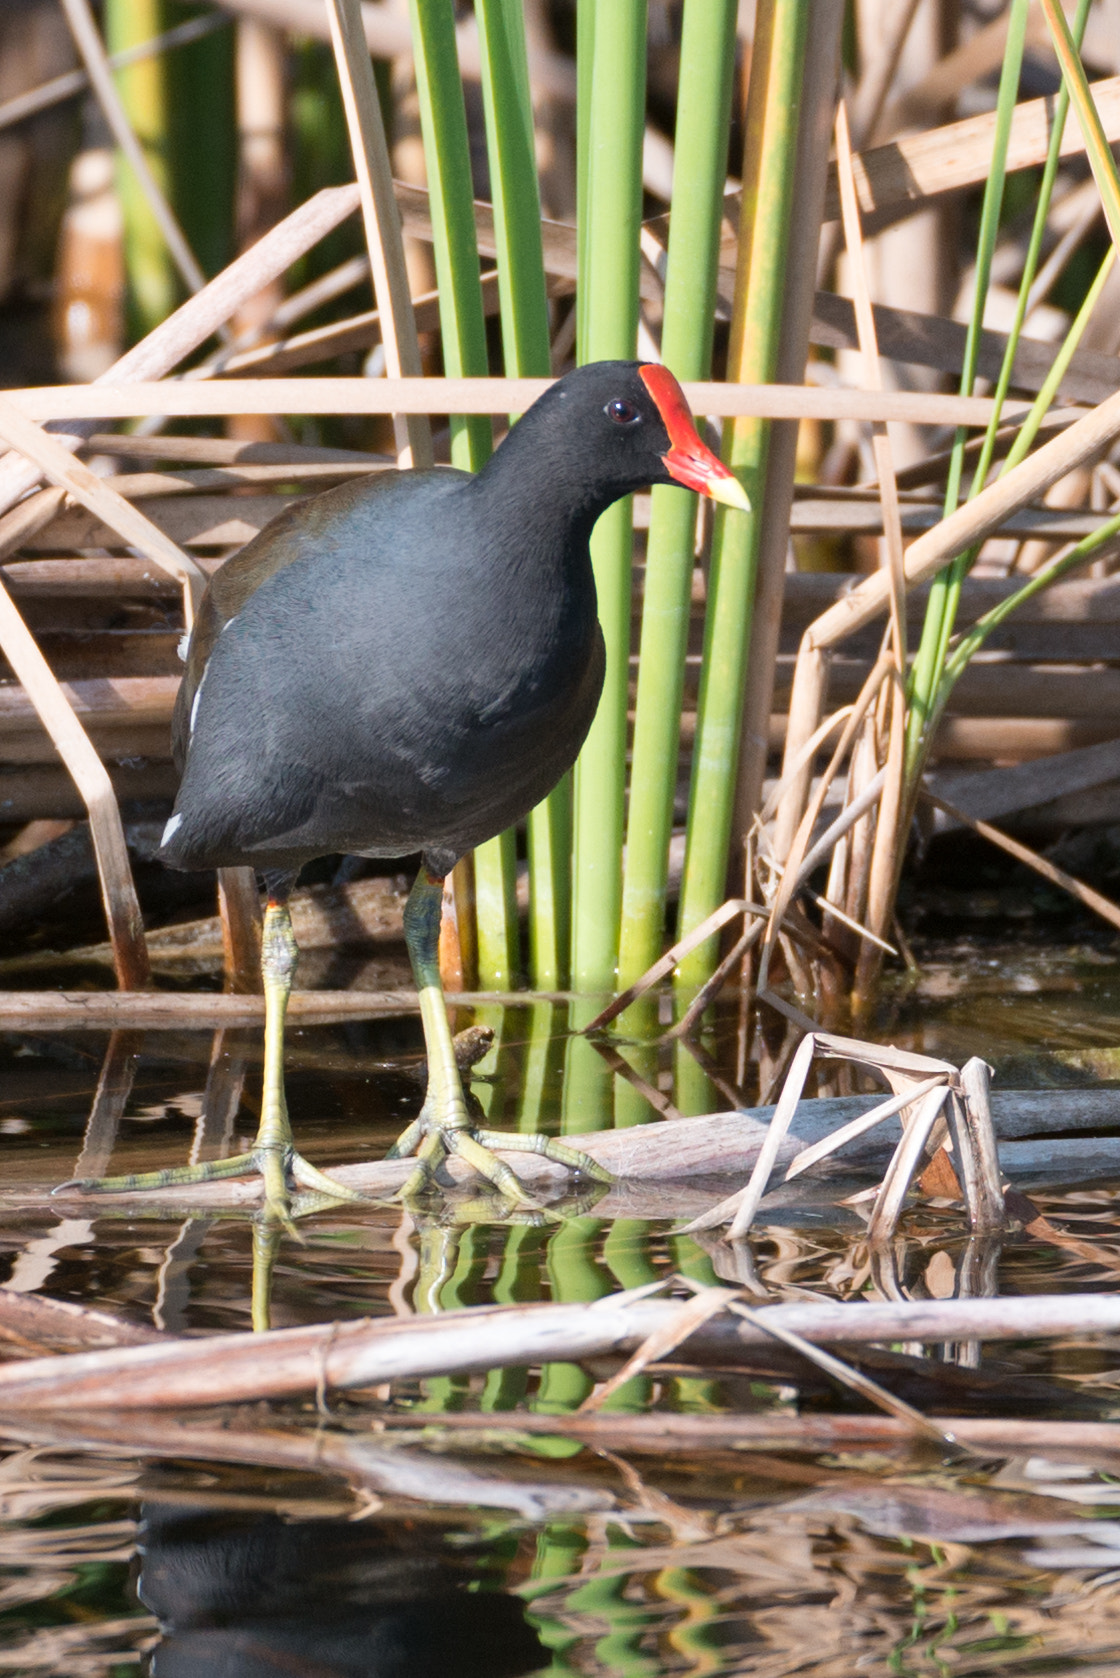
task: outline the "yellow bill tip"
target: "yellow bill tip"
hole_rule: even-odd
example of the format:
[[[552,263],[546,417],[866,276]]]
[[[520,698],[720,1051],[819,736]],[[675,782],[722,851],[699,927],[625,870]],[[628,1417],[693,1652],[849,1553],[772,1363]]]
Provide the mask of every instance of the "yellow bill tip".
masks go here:
[[[707,497],[728,507],[744,512],[751,512],[751,503],[747,494],[740,482],[733,476],[721,477],[710,479],[705,488],[705,493]]]

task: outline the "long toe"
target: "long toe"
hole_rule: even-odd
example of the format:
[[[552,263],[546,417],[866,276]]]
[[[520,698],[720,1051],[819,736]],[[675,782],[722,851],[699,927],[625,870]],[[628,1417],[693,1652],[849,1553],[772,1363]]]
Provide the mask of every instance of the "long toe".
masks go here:
[[[300,1214],[329,1203],[365,1203],[368,1198],[321,1172],[293,1150],[263,1149],[225,1159],[192,1166],[176,1167],[148,1173],[101,1178],[73,1179],[58,1185],[52,1193],[109,1196],[142,1195],[159,1189],[185,1189],[231,1178],[260,1176],[264,1187],[263,1205],[266,1213],[291,1229],[292,1185],[311,1192],[317,1197],[313,1203],[301,1199]]]
[[[540,1204],[521,1182],[513,1170],[474,1134],[465,1130],[455,1130],[448,1138],[448,1146],[488,1182],[514,1207],[539,1209]]]

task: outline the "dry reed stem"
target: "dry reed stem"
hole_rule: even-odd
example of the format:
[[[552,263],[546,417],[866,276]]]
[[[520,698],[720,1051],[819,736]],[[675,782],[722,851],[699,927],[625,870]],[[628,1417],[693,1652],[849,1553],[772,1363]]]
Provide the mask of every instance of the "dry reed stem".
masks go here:
[[[60,441],[29,421],[0,393],[0,436],[60,487],[64,489],[120,535],[126,544],[134,547],[181,584],[186,625],[190,629],[207,580],[197,564],[139,510],[71,454]]]
[[[1040,496],[1067,474],[1095,460],[1120,433],[1120,392],[1115,393],[941,521],[935,529],[916,539],[906,554],[905,573],[908,588],[926,581],[948,562],[998,529],[1001,520]],[[813,648],[831,647],[878,617],[888,602],[889,586],[885,577],[876,572],[815,621],[806,632],[806,639]]]
[[[223,949],[223,968],[226,990],[242,994],[259,992],[263,989],[260,967],[263,921],[256,872],[250,867],[226,867],[218,870],[218,903]]]
[[[944,1085],[955,1069],[946,1062],[944,1072],[935,1073],[912,1088],[893,1095],[867,1112],[798,1154],[788,1167],[783,1180],[788,1182],[800,1175],[821,1159],[827,1157],[880,1123],[897,1114],[933,1089]]]
[[[0,559],[5,558],[31,540],[50,524],[65,504],[67,492],[55,485],[26,498],[8,511],[0,515]]]
[[[881,355],[888,360],[910,363],[955,375],[958,381],[968,332],[965,324],[940,316],[875,303],[872,311]],[[1117,388],[1118,374],[1115,358],[1092,349],[1078,349],[1073,353],[1055,395],[1091,405],[1106,399]],[[828,291],[817,291],[811,335],[813,343],[830,348],[858,347],[859,335],[852,300]],[[1023,333],[1017,341],[1012,383],[1016,389],[1038,393],[1051,373],[1054,359],[1054,344]],[[977,376],[994,381],[998,377],[1008,345],[1008,334],[984,328],[977,342]],[[900,485],[927,469],[923,462],[899,475]],[[1060,410],[1048,417],[1049,426],[1068,423],[1070,415]]]
[[[949,1084],[943,1083],[926,1093],[905,1128],[904,1132],[881,1182],[868,1226],[867,1239],[869,1246],[883,1246],[893,1237],[906,1197],[921,1167],[926,1148],[942,1109],[950,1093]]]
[[[811,837],[831,785],[850,749],[868,708],[874,701],[891,668],[890,657],[885,654],[880,656],[864,683],[857,701],[850,709],[838,742],[791,839],[784,845],[783,813],[786,821],[795,796],[803,798],[811,778],[812,755],[802,749],[794,760],[797,766],[784,771],[779,784],[784,788],[777,800],[777,813],[771,844],[773,855],[782,865],[782,878],[771,909],[771,917],[761,958],[758,982],[760,988],[765,987],[768,968],[768,951],[777,928],[804,876],[804,861]],[[857,816],[835,834],[836,840],[846,833]],[[810,738],[816,738],[822,731],[818,728]]]
[[[875,139],[890,88],[899,65],[909,32],[921,0],[903,0],[902,4],[896,6],[884,32],[861,43],[862,72],[858,86],[851,101],[850,122],[855,145],[862,147]]]
[[[119,811],[109,774],[7,591],[0,584],[0,647],[46,728],[87,809],[118,985],[123,991],[146,987],[150,981],[150,970],[139,903],[136,896]]]
[[[697,992],[678,1022],[663,1034],[663,1042],[687,1037],[737,966],[741,969],[744,964],[749,962],[751,952],[765,929],[765,923],[758,920],[744,931]]]
[[[665,1361],[674,1350],[698,1328],[715,1316],[728,1309],[736,1294],[723,1287],[698,1285],[691,1298],[678,1302],[673,1317],[647,1337],[621,1368],[605,1382],[595,1388],[575,1412],[581,1415],[595,1413],[631,1379],[640,1374],[653,1363]]]
[[[900,210],[911,214],[942,194],[981,183],[990,171],[996,117],[994,111],[917,134],[909,135],[854,156],[854,178],[861,211],[866,215]],[[1018,104],[1012,121],[1006,163],[1008,173],[1038,166],[1046,159],[1052,128],[1052,99],[1040,98]],[[1120,140],[1120,75],[1091,83],[1091,91],[1109,144]],[[1069,112],[1063,132],[1060,155],[1062,160],[1083,154],[1086,149],[1074,111]],[[841,217],[838,176],[834,166],[830,171],[825,216],[831,220]]]
[[[1007,1213],[990,1100],[990,1068],[980,1057],[971,1057],[961,1068],[959,1086],[951,1095],[949,1120],[956,1146],[956,1165],[968,1210],[971,1230],[974,1235],[990,1235],[1006,1228]]]
[[[895,1096],[797,1154],[787,1173],[787,1180],[880,1123],[918,1102],[918,1112],[903,1124],[903,1135],[878,1189],[867,1240],[880,1246],[894,1231],[903,1204],[944,1101],[952,1093],[969,1097],[951,1063],[815,1030],[810,1023],[790,1063],[777,1104],[747,1185],[686,1225],[682,1233],[696,1233],[729,1223],[726,1241],[741,1240],[750,1229],[801,1100],[812,1059],[817,1054],[875,1068],[896,1090]],[[962,1130],[962,1142],[972,1153],[970,1181],[991,1171],[991,1161],[996,1158],[996,1190],[1000,1186],[991,1117],[984,1087],[973,1083],[969,1093],[979,1101],[967,1136]],[[979,1198],[969,1215],[985,1225],[990,1209]],[[985,1123],[992,1137],[973,1143]]]
[[[192,297],[85,389],[103,390],[138,380],[159,380],[215,332],[249,299],[256,295],[360,206],[357,185],[324,189],[293,212]],[[37,470],[15,455],[0,460],[0,512],[7,510],[40,479]],[[96,414],[91,413],[82,425],[56,438],[62,446],[74,451],[96,427]],[[52,415],[28,413],[29,418],[51,419]]]
[[[341,377],[203,381],[154,381],[145,377],[124,385],[58,385],[8,390],[7,396],[29,420],[66,422],[137,418],[152,415],[195,417],[249,413],[350,414],[454,414],[523,412],[555,382],[547,379],[372,379]],[[712,382],[686,382],[683,388],[694,413],[716,417],[750,416],[774,419],[862,420],[893,419],[933,427],[986,425],[995,407],[990,398],[906,392],[876,392],[795,385],[746,385]],[[1006,403],[1003,410],[1009,419],[1026,417],[1027,404]]]
[[[916,213],[945,194],[980,184],[990,171],[996,116],[992,112],[903,137],[853,155],[853,174],[860,210],[882,224]],[[1009,173],[1041,165],[1047,156],[1052,126],[1052,99],[1047,97],[1019,103],[1012,121],[1006,166]],[[1109,143],[1120,140],[1120,75],[1093,83],[1090,88]],[[733,227],[724,231],[720,256],[720,286],[727,295],[734,276],[737,233]],[[1075,115],[1070,110],[1063,133],[1060,156],[1065,160],[1084,154],[1085,147]],[[824,211],[825,222],[841,220],[838,170],[834,163],[829,170]],[[644,227],[663,247],[668,239],[669,215],[663,215],[646,221]],[[725,199],[728,221],[737,224],[741,194],[735,189]]]
[[[358,0],[328,0],[327,10],[360,193],[368,248],[389,377],[421,377],[422,369],[387,142]],[[394,422],[399,466],[427,468],[433,464],[430,426],[420,414],[394,414]]]
[[[835,127],[838,174],[845,241],[849,260],[860,348],[864,364],[864,382],[868,389],[882,390],[883,381],[853,176],[852,155],[845,102],[840,101],[837,108]],[[890,595],[890,610],[896,667],[901,673],[906,668],[906,614],[902,530],[893,457],[885,421],[872,422],[872,444],[878,477]]]
[[[911,545],[905,558],[905,577],[909,588],[927,580],[952,559],[992,534],[1004,519],[1078,467],[1094,460],[1120,432],[1120,396],[1118,392],[960,507]],[[874,573],[819,617],[805,631],[799,648],[790,700],[785,762],[793,763],[820,722],[827,685],[826,651],[879,616],[889,602],[890,584],[884,573]],[[790,791],[776,822],[775,848],[793,829],[807,789],[808,767],[792,777]]]
[[[857,964],[855,990],[857,997],[869,997],[882,961],[884,935],[893,919],[898,877],[903,861],[907,804],[905,793],[906,694],[902,675],[896,670],[888,691],[889,716],[884,786],[877,810],[867,885],[866,916],[873,938],[862,941]]]
[[[742,915],[757,917],[761,923],[769,914],[767,908],[744,899],[729,899],[668,951],[630,986],[611,1001],[583,1030],[584,1035],[601,1030],[669,974],[684,957],[731,921]]]
[[[731,1222],[725,1239],[732,1241],[740,1238],[750,1227],[767,1186],[781,1147],[802,1095],[814,1053],[814,1034],[810,1031],[802,1040],[795,1052],[765,1138],[747,1185],[683,1227],[679,1233],[694,1234]]]

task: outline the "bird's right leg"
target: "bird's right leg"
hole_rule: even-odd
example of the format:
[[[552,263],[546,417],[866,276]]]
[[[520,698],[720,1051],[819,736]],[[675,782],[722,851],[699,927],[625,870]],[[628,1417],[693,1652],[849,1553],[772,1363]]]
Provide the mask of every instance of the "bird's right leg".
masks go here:
[[[112,1178],[72,1180],[59,1188],[94,1194],[121,1194],[167,1187],[181,1187],[231,1177],[260,1174],[264,1187],[263,1213],[292,1229],[290,1184],[318,1192],[336,1201],[362,1202],[365,1198],[337,1183],[306,1161],[295,1149],[287,1109],[283,1074],[285,1014],[298,956],[285,889],[270,893],[264,918],[261,967],[265,1001],[264,1071],[260,1123],[251,1151],[225,1160]]]

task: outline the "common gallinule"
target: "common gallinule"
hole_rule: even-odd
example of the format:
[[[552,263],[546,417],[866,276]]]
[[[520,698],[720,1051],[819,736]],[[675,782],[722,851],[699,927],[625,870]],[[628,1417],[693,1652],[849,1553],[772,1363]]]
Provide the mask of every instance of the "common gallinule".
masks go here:
[[[679,383],[662,365],[599,361],[565,375],[525,413],[477,477],[447,468],[383,474],[346,483],[285,510],[216,573],[204,597],[189,647],[172,730],[181,783],[160,853],[170,865],[188,870],[248,865],[262,873],[267,892],[262,963],[266,1008],[264,1088],[259,1130],[251,1153],[208,1165],[82,1184],[88,1190],[181,1183],[260,1171],[267,1209],[288,1221],[290,1183],[354,1198],[302,1159],[293,1146],[283,1086],[283,1019],[298,954],[286,901],[302,865],[328,852],[391,858],[420,851],[424,860],[404,913],[405,936],[420,998],[429,1069],[424,1109],[392,1151],[419,1155],[403,1196],[418,1192],[449,1152],[458,1154],[514,1202],[528,1199],[516,1175],[490,1150],[517,1144],[599,1177],[607,1175],[586,1156],[551,1140],[478,1133],[468,1118],[439,977],[437,950],[443,880],[461,855],[519,820],[552,789],[577,756],[600,698],[605,658],[588,543],[596,519],[613,502],[642,485],[678,483],[734,508],[750,505],[735,477],[700,441]]]

